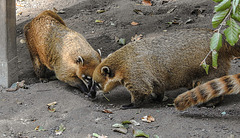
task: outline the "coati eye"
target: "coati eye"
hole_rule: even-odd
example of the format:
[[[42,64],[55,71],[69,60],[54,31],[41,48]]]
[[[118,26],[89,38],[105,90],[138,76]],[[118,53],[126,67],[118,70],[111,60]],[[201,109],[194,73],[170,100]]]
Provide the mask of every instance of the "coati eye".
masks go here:
[[[110,70],[109,67],[105,66],[104,65],[101,69],[101,74],[108,75],[106,74],[110,74]]]
[[[82,57],[80,56],[79,55],[76,61],[77,65],[78,64],[82,63],[83,66],[84,62],[84,61]]]

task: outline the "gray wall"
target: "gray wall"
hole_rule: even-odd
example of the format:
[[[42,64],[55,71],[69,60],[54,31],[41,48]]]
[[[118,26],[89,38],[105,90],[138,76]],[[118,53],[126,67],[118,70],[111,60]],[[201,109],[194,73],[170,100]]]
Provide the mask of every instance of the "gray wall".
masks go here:
[[[18,66],[17,68],[18,60],[17,55],[16,36],[16,12],[15,7],[16,5],[15,0],[0,0],[0,85],[5,86],[3,87],[8,87],[13,83],[17,81],[18,81]]]

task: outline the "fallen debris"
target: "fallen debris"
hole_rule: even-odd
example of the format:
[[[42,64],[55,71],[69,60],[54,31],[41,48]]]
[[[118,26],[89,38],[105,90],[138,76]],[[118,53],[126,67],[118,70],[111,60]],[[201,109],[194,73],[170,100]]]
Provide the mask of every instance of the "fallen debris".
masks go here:
[[[105,109],[101,111],[104,113],[113,114],[113,112],[109,110]]]
[[[29,88],[25,86],[25,82],[23,79],[21,82],[17,82],[12,84],[9,89],[8,87],[6,90],[8,92],[10,92],[16,91],[20,88],[27,89]]]
[[[134,137],[144,137],[149,138],[150,136],[142,131],[143,130],[133,130],[133,133]]]
[[[142,120],[142,121],[150,123],[150,122],[154,122],[155,120],[152,116],[148,115],[150,116],[145,116],[141,118]]]
[[[66,128],[65,128],[63,124],[60,125],[58,130],[55,130],[55,134],[57,135],[61,135],[63,132],[63,130],[64,132]]]
[[[48,111],[51,112],[55,112],[57,110],[53,107],[58,103],[56,102],[52,102],[48,104],[47,103]]]
[[[137,33],[135,36],[131,37],[131,41],[133,41],[131,42],[140,40],[144,37],[143,36],[142,34],[137,35]]]

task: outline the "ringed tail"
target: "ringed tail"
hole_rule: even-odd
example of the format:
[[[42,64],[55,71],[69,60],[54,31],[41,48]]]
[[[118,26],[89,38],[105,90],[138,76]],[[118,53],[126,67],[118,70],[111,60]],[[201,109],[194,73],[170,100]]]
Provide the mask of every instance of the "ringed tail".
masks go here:
[[[174,100],[174,104],[177,110],[184,110],[189,107],[193,106],[197,104],[204,103],[216,97],[223,95],[227,95],[236,94],[240,93],[240,72],[239,74],[224,76],[220,78],[215,79],[207,82],[203,84],[198,86],[195,88],[181,94]]]

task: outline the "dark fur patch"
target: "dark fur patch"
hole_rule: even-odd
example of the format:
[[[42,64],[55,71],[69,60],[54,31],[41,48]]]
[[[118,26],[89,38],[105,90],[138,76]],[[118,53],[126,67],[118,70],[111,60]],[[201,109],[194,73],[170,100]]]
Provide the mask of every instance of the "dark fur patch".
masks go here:
[[[196,94],[192,91],[191,90],[191,95],[192,101],[194,104],[197,103],[197,98]]]
[[[213,95],[216,95],[220,93],[220,90],[218,90],[218,86],[216,82],[212,81],[212,83],[211,81],[209,85],[211,86],[213,93]]]
[[[225,77],[223,80],[225,83],[227,87],[228,91],[228,92],[232,90],[233,89],[233,85],[229,76]]]
[[[200,89],[202,88],[198,87],[197,91],[203,100],[205,100],[207,97],[208,96],[205,89]]]
[[[237,74],[237,78],[240,79],[240,74]]]

